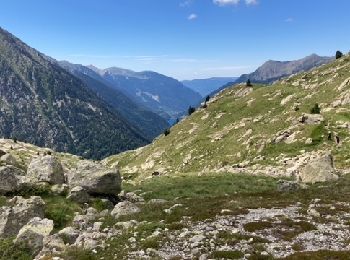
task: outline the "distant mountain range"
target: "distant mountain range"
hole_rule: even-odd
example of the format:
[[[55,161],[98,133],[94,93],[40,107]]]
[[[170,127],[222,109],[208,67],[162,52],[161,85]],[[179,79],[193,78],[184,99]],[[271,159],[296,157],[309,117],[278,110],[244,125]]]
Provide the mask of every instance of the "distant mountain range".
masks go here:
[[[127,150],[146,145],[149,141],[136,126],[131,125],[124,117],[99,97],[80,80],[62,68],[52,59],[31,48],[6,31],[0,28],[0,137],[17,139],[41,146],[49,147],[59,151],[65,151],[91,158],[100,158]]]
[[[105,81],[109,83],[109,86],[122,92],[139,105],[147,108],[168,120],[175,119],[181,115],[187,110],[189,106],[197,104],[202,98],[200,94],[183,85],[182,83],[177,80],[155,72],[148,71],[140,72],[136,72],[129,70],[114,67],[106,69],[99,69],[93,66],[87,67],[101,76]]]
[[[136,103],[120,90],[113,87],[111,83],[103,78],[100,74],[86,66],[76,64],[72,64],[66,61],[62,61],[58,64],[67,70],[75,76],[82,80],[86,85],[127,120],[128,120],[130,124],[137,127],[148,140],[152,140],[165,130],[169,125],[165,119],[142,105]]]
[[[257,70],[250,74],[244,74],[238,79],[237,79],[236,83],[246,82],[249,78],[252,83],[271,83],[284,77],[290,76],[290,75],[302,72],[307,71],[315,67],[325,64],[330,63],[335,58],[329,57],[322,57],[315,54],[306,57],[305,58],[293,61],[276,61],[270,60],[266,62],[261,66]]]
[[[208,95],[212,92],[216,90],[226,84],[230,82],[234,82],[239,78],[237,77],[212,77],[214,78],[202,79],[185,80],[181,82],[186,86],[197,92],[201,94],[202,98]]]
[[[218,88],[208,95],[213,96],[223,90],[235,84],[247,82],[248,78],[252,83],[265,84],[270,84],[278,80],[288,76],[302,72],[308,71],[316,67],[332,62],[335,59],[332,57],[324,57],[314,54],[298,60],[292,61],[276,61],[270,60],[266,62],[256,70],[252,73],[248,74],[243,74],[233,82],[230,82]]]

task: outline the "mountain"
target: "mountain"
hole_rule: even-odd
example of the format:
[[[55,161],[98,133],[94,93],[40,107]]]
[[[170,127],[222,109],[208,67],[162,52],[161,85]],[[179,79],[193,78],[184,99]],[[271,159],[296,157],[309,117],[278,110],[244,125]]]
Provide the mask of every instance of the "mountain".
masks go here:
[[[158,73],[149,71],[141,72],[136,72],[129,70],[114,67],[102,70],[92,66],[88,67],[93,70],[101,76],[104,80],[108,82],[110,86],[122,92],[135,102],[140,105],[147,108],[168,120],[171,119],[175,119],[185,112],[189,106],[198,104],[202,97],[196,92],[186,87],[180,82],[177,80]]]
[[[201,108],[170,129],[170,134],[162,136],[149,145],[135,152],[131,151],[107,158],[106,163],[112,164],[118,162],[122,172],[142,179],[151,175],[155,172],[168,175],[177,174],[199,174],[227,172],[257,175],[264,175],[298,177],[298,169],[311,160],[331,151],[334,161],[339,172],[348,169],[350,165],[348,152],[350,148],[349,119],[350,103],[350,55],[318,67],[310,71],[297,74],[270,85],[257,85],[250,87],[240,84],[228,87],[210,100],[205,107]]]
[[[99,74],[88,67],[76,64],[72,64],[66,61],[59,62],[60,66],[64,68],[80,79],[93,91],[127,120],[132,125],[139,129],[143,136],[145,136],[148,140],[152,140],[164,131],[169,125],[165,119],[153,112],[140,105],[137,104],[119,90],[115,88]]]
[[[271,83],[284,77],[290,76],[290,75],[302,72],[307,71],[315,67],[331,62],[334,59],[331,57],[322,57],[315,54],[306,57],[302,59],[293,61],[276,61],[270,60],[266,62],[254,72],[250,74],[244,74],[235,82],[240,83],[245,82],[249,79],[254,83]]]
[[[224,85],[230,82],[234,82],[239,78],[237,77],[212,77],[214,78],[202,79],[185,80],[181,82],[185,85],[185,86],[190,88],[195,91],[201,94],[202,97],[205,97],[211,93]]]
[[[15,137],[20,140],[61,151],[65,151],[91,158],[100,158],[144,145],[148,142],[146,138],[142,136],[137,128],[133,127],[119,114],[114,111],[81,81],[60,67],[56,62],[28,46],[6,31],[0,28],[0,92],[1,96],[0,105],[0,136],[7,138]]]

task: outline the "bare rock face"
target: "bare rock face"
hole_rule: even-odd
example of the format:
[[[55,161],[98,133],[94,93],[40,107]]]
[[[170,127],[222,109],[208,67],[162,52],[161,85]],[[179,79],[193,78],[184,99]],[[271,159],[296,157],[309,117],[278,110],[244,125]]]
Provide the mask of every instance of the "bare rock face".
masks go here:
[[[129,215],[140,212],[140,208],[133,203],[128,201],[124,201],[119,203],[118,203],[112,211],[111,214],[113,216],[116,218],[120,218],[118,217]]]
[[[36,218],[31,219],[26,225],[21,228],[14,242],[27,245],[31,250],[33,254],[34,255],[38,254],[43,247],[43,242],[45,237],[49,236],[53,229],[54,225],[53,221],[48,219],[42,219],[38,217],[34,217]]]
[[[69,180],[69,185],[71,188],[75,187],[80,186],[84,189],[91,195],[110,195],[115,196],[120,193],[121,189],[121,177],[118,169],[114,168],[107,168],[102,165],[97,164],[89,161],[82,161],[74,172],[72,172],[68,178]]]
[[[27,177],[30,183],[46,182],[52,185],[57,184],[62,184],[65,182],[64,171],[61,164],[60,160],[56,157],[51,155],[46,155],[44,156],[40,156],[32,160],[29,165],[27,171]]]
[[[299,180],[305,183],[313,183],[330,181],[334,181],[338,179],[339,178],[334,168],[333,158],[332,155],[328,154],[327,155],[321,156],[317,158],[310,161],[299,173]]]
[[[0,194],[5,194],[11,192],[17,191],[19,189],[20,185],[20,177],[24,175],[23,171],[13,166],[2,166],[4,167],[0,167]]]
[[[33,196],[28,199],[24,199],[23,197],[15,197],[9,201],[9,206],[1,207],[0,210],[0,237],[4,238],[13,236],[17,235],[20,229],[25,225],[33,218],[37,217],[44,218],[44,207],[45,203],[39,196]]]

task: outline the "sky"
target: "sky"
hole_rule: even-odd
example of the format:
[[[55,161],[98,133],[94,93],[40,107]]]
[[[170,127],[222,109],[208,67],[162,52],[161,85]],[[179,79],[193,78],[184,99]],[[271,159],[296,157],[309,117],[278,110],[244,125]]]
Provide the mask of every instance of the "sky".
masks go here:
[[[32,47],[58,60],[64,60],[85,65],[92,64],[101,68],[116,66],[137,71],[152,70],[181,80],[188,79],[226,76],[231,77],[254,71],[260,65],[268,60],[292,60],[301,58],[313,53],[330,56],[335,54],[337,49],[347,53],[350,49],[350,0],[97,0],[1,0],[0,15],[0,26],[17,36]]]

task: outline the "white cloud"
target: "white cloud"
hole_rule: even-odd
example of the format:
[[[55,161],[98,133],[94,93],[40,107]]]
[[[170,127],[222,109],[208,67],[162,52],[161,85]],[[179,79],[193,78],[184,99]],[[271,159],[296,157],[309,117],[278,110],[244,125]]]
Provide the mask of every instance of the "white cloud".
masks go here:
[[[188,7],[192,4],[193,0],[186,0],[182,1],[179,5],[181,7]]]
[[[214,4],[216,4],[220,6],[235,5],[239,4],[240,0],[213,0]]]
[[[286,19],[285,18],[285,22],[290,23],[294,22],[294,18],[290,17]]]
[[[248,5],[254,5],[258,4],[258,1],[256,0],[245,0],[245,3]]]
[[[193,13],[189,15],[187,19],[190,20],[194,20],[198,18],[198,15],[194,13]]]

